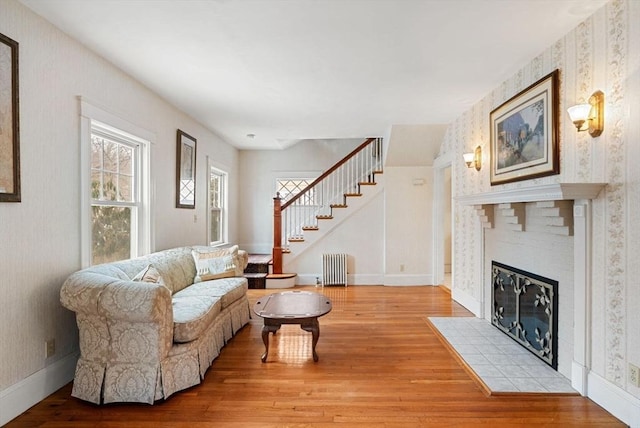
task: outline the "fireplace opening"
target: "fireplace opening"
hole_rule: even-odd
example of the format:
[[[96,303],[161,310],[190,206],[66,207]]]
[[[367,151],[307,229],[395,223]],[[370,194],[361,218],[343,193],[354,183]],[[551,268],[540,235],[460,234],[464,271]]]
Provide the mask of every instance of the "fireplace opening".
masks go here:
[[[558,282],[553,280],[494,261],[492,261],[492,297],[493,305],[492,324],[556,370],[558,365],[557,350],[557,334]]]

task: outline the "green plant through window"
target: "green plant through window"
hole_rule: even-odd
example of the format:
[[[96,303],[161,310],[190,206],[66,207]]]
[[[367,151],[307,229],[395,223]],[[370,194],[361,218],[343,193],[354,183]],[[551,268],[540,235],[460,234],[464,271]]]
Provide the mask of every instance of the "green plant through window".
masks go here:
[[[92,265],[130,258],[133,254],[133,250],[135,246],[135,220],[137,213],[137,196],[135,175],[138,149],[137,145],[109,136],[95,130],[91,137],[91,193],[92,217],[91,221],[92,233]]]

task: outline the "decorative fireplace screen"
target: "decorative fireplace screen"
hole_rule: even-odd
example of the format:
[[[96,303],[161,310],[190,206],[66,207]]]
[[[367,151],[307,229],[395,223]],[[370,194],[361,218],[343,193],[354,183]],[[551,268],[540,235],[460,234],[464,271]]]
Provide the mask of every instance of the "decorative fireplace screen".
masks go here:
[[[493,307],[492,324],[551,366],[557,370],[557,294],[558,282],[553,280],[536,275],[496,262],[492,260],[492,293]]]

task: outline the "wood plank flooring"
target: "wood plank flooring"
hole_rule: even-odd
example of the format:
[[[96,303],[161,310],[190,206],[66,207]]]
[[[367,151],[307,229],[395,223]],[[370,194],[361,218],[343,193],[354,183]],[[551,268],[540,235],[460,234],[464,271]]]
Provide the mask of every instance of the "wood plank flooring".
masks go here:
[[[573,427],[616,427],[625,425],[589,399],[578,396],[530,395],[487,396],[448,351],[427,323],[427,316],[472,316],[468,311],[450,300],[450,294],[440,287],[405,287],[351,286],[319,289],[333,300],[333,311],[320,319],[319,361],[314,363],[311,354],[311,335],[295,325],[286,325],[272,338],[267,364],[259,361],[264,348],[261,336],[262,318],[255,317],[224,349],[207,373],[202,384],[182,392],[152,406],[141,404],[117,404],[97,406],[70,397],[71,385],[67,385],[8,424],[7,428],[22,427],[244,427],[320,427],[331,426],[354,427],[519,427],[542,426]],[[260,297],[275,290],[248,290],[252,305]],[[316,290],[314,286],[296,289]]]

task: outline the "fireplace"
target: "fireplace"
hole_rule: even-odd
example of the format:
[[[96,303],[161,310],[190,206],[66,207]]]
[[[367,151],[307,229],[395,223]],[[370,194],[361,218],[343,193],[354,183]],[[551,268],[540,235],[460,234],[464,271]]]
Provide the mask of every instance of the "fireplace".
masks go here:
[[[459,289],[453,288],[452,296],[479,317],[490,321],[493,316],[493,307],[491,279],[491,260],[498,260],[558,279],[563,288],[558,304],[562,312],[556,312],[554,320],[558,333],[556,339],[558,344],[556,358],[558,372],[571,379],[573,388],[586,396],[591,354],[587,340],[591,313],[589,302],[593,279],[590,271],[592,248],[592,200],[597,199],[606,183],[530,183],[526,184],[493,188],[486,192],[455,196],[456,201],[462,205],[474,207],[477,217],[461,220],[457,228],[473,227],[471,238],[462,242],[460,252],[464,253],[465,249],[478,249],[477,258],[482,262],[461,266],[458,275],[466,275],[482,286],[478,297],[474,296],[472,287],[463,288],[464,280]],[[549,234],[551,239],[542,247],[539,240],[527,240],[527,245],[523,246],[520,233],[529,231],[529,226],[537,227],[541,219],[528,216],[526,210],[508,211],[509,205],[546,203],[551,201],[566,202],[571,209],[567,211],[560,210],[558,215],[570,221],[569,237],[572,242],[558,248],[556,234]],[[503,238],[506,234],[515,235],[511,245],[505,245]],[[469,250],[466,260],[472,260],[477,254]],[[554,219],[551,224],[562,220]],[[531,220],[536,220],[537,224],[532,224]]]
[[[558,369],[557,343],[558,281],[536,275],[492,260],[491,274],[493,310],[491,320],[492,324],[556,370]]]

